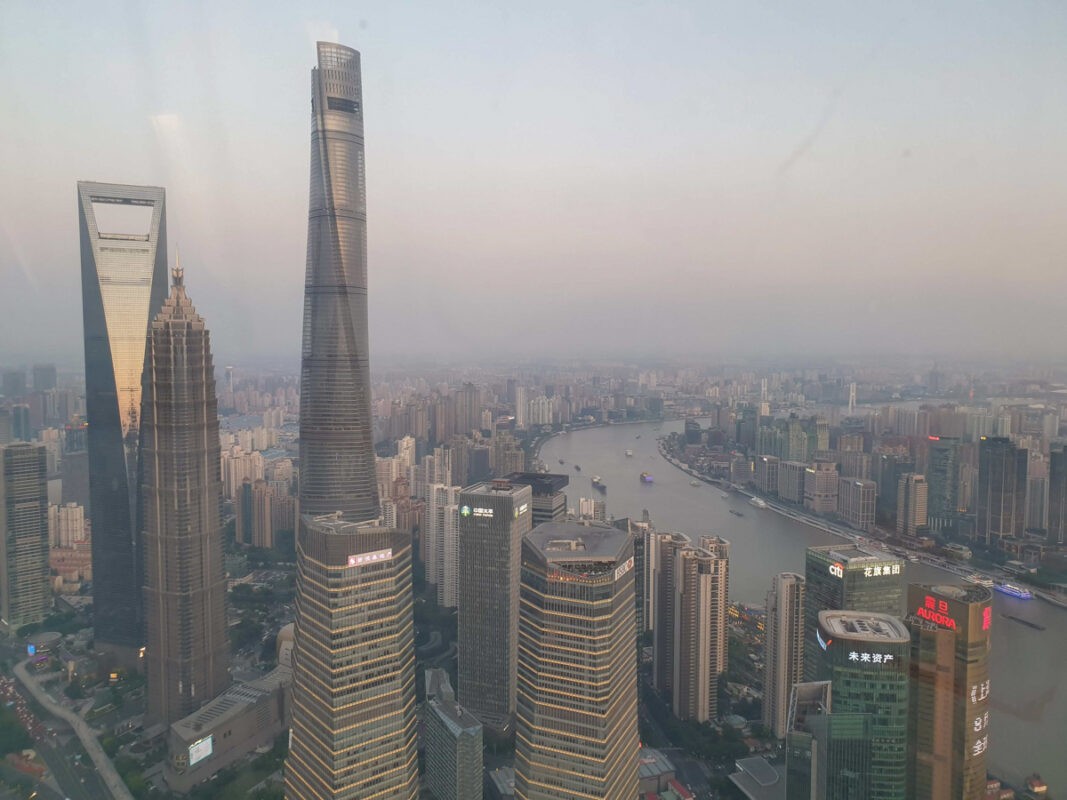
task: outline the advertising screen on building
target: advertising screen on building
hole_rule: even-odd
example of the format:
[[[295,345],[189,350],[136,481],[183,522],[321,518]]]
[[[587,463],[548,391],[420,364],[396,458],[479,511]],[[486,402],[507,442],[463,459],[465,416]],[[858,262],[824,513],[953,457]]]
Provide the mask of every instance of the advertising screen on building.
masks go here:
[[[213,735],[210,735],[193,743],[188,749],[188,759],[190,768],[213,754]]]

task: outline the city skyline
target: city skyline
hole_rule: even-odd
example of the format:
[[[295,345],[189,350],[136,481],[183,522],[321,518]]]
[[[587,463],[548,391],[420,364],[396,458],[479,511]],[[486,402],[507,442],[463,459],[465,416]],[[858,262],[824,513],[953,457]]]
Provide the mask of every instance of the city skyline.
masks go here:
[[[104,3],[94,20],[73,15],[51,33],[60,44],[54,69],[28,71],[35,40],[13,32],[40,28],[39,8],[13,3],[1,12],[0,63],[13,78],[0,94],[0,112],[23,117],[0,161],[8,192],[0,192],[0,263],[9,292],[0,306],[0,324],[27,328],[50,311],[54,325],[33,338],[29,358],[76,360],[76,306],[50,289],[70,278],[77,242],[43,232],[59,229],[72,181],[96,176],[171,188],[174,229],[204,272],[204,313],[217,320],[219,358],[294,357],[300,317],[288,299],[299,291],[301,178],[299,114],[304,86],[296,77],[312,39],[340,37],[375,54],[370,84],[381,113],[376,131],[375,232],[368,245],[377,270],[370,331],[381,355],[486,353],[485,330],[521,331],[544,321],[537,306],[472,308],[465,288],[502,275],[536,274],[561,283],[547,344],[582,354],[649,354],[669,345],[695,353],[882,352],[926,348],[933,332],[944,353],[1048,356],[1064,277],[1051,260],[1064,243],[1053,209],[1063,206],[1062,149],[1067,124],[1056,78],[1065,68],[1061,43],[1067,17],[1059,7],[872,7],[818,11],[681,7],[661,13],[594,6],[530,16],[423,8],[427,33],[406,24],[406,12],[380,7],[257,11],[272,58],[268,64],[239,37],[245,6],[185,14],[176,9],[134,12]],[[715,326],[704,326],[704,298],[681,287],[705,283],[749,299],[717,308]],[[669,333],[636,329],[627,319],[645,311],[672,314]],[[821,324],[800,343],[791,333],[818,304]],[[57,109],[70,107],[83,121],[78,130],[55,124]],[[190,75],[172,69],[190,51],[203,55]],[[100,96],[88,84],[104,74],[119,91]],[[753,303],[768,321],[760,327],[743,324]],[[597,338],[583,337],[577,318],[596,323]],[[264,68],[264,80],[249,80],[248,63]],[[1001,318],[1012,336],[980,321]],[[441,119],[427,135],[422,119]]]

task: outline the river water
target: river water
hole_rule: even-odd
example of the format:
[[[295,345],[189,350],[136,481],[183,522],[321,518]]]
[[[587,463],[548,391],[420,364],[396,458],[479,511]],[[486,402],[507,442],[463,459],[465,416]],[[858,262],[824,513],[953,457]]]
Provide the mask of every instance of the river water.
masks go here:
[[[658,530],[677,530],[695,536],[705,533],[718,534],[731,541],[730,588],[733,601],[762,606],[774,575],[782,571],[804,572],[804,551],[809,546],[838,543],[844,540],[769,510],[755,509],[740,495],[723,499],[721,490],[711,485],[690,486],[690,477],[664,460],[657,451],[657,437],[682,428],[681,421],[595,428],[553,437],[542,446],[541,457],[550,471],[569,474],[571,483],[567,490],[569,507],[578,507],[578,498],[599,496],[589,484],[593,475],[599,475],[607,486],[607,511],[613,517],[639,517],[646,508]],[[994,592],[994,624],[992,630],[991,684],[993,695],[988,766],[991,772],[1018,785],[1025,776],[1037,770],[1049,785],[1053,797],[1067,797],[1067,657],[1067,612],[1036,598],[1026,602]],[[927,565],[907,563],[907,580],[919,583],[959,582],[955,575]],[[1046,626],[1043,632],[1002,617],[1006,613]],[[641,484],[639,476],[643,470],[653,474],[653,484]],[[730,514],[730,508],[743,513],[741,517]],[[627,449],[633,450],[633,458],[624,456]]]

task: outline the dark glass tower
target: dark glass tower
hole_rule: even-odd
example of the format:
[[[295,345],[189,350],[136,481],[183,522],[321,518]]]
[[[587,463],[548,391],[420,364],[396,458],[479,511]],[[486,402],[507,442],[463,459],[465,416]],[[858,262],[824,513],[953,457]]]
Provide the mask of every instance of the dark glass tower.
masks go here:
[[[226,581],[222,562],[220,444],[215,381],[209,333],[184,290],[182,269],[175,267],[172,291],[150,327],[141,412],[142,511],[145,583],[144,590],[146,634],[147,711],[153,721],[169,724],[191,713],[222,692],[229,683],[229,653],[225,609]]]
[[[1021,538],[1024,531],[1028,465],[1029,459],[1027,450],[1018,448],[1008,437],[981,437],[979,444],[978,486],[976,494],[976,538],[987,545],[1011,549],[1015,540]]]
[[[137,495],[138,443],[142,385],[149,323],[160,310],[166,293],[166,250],[165,195],[163,188],[78,182],[78,195],[81,259],[90,494],[93,530],[92,545],[95,643],[98,649],[108,651],[132,665],[143,642],[142,588]],[[122,211],[144,210],[143,226],[114,232],[107,231],[116,206]],[[97,211],[103,211],[103,224],[98,224]]]
[[[293,709],[285,794],[289,800],[414,800],[418,792],[410,535],[378,525],[379,506],[372,444],[368,348],[365,185],[360,56],[354,49],[320,41],[317,67],[312,72],[311,180],[303,338],[300,429],[300,520],[297,543]]]

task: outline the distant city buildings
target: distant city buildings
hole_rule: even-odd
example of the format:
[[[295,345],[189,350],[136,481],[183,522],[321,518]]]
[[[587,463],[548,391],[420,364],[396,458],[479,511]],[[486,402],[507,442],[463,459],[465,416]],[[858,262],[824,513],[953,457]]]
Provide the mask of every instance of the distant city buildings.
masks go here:
[[[1016,446],[1008,437],[983,437],[979,444],[978,484],[976,491],[976,539],[988,546],[1012,549],[1016,546],[1015,541],[1022,538],[1025,524],[1028,452]]]
[[[924,475],[913,473],[904,473],[898,481],[897,498],[896,533],[909,537],[916,537],[919,531],[927,529],[928,517],[928,498],[929,486]]]

